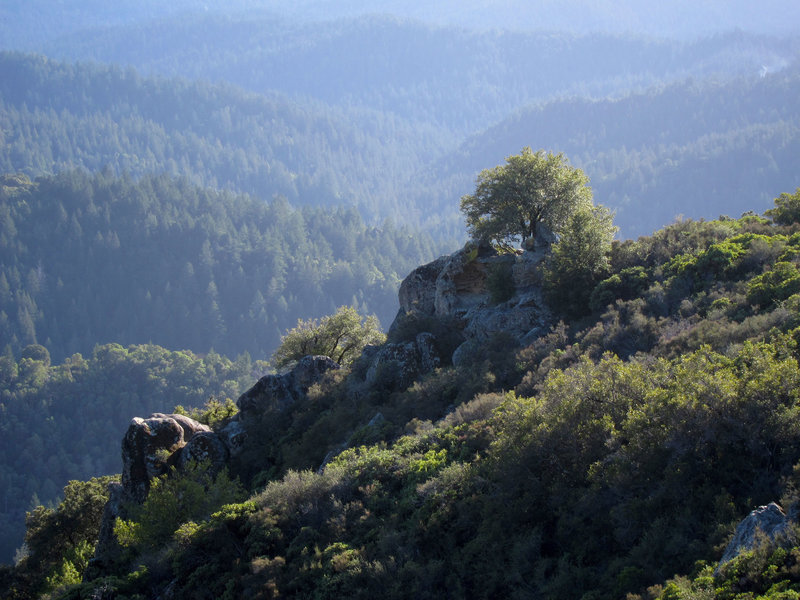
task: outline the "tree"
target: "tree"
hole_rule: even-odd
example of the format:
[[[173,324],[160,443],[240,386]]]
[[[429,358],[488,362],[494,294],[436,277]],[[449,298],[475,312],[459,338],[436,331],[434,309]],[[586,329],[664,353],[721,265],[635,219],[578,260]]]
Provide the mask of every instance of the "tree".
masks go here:
[[[569,317],[581,317],[589,311],[589,302],[593,289],[608,273],[608,254],[617,229],[613,224],[613,215],[606,207],[599,205],[590,207],[583,207],[574,213],[559,242],[555,244],[545,267],[544,279],[546,295],[551,306],[559,308],[560,312]]]
[[[280,345],[273,355],[272,362],[278,368],[286,366],[308,355],[325,355],[343,365],[349,364],[358,357],[366,345],[383,343],[385,336],[381,331],[378,319],[374,316],[369,316],[363,319],[354,307],[342,306],[332,315],[324,317],[319,321],[315,319],[299,320],[297,326],[282,336]]]
[[[779,197],[774,199],[775,207],[765,211],[765,215],[771,218],[776,223],[780,225],[790,225],[794,223],[800,222],[800,188],[797,188],[794,194],[782,193]]]
[[[587,176],[579,169],[571,167],[563,154],[553,154],[540,150],[535,153],[527,146],[520,154],[508,157],[505,164],[483,171],[478,175],[475,193],[461,198],[461,210],[466,216],[468,229],[473,238],[503,243],[519,238],[523,241],[535,237],[538,223],[542,223],[554,232],[560,233],[569,222],[571,216],[582,207],[590,207],[592,195]]]

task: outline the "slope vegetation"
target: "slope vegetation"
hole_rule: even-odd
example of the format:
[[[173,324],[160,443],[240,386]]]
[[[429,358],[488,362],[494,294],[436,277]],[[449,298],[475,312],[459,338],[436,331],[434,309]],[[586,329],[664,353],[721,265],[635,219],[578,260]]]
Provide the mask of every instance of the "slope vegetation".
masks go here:
[[[679,222],[633,242],[616,243],[608,253],[608,269],[585,299],[582,318],[560,323],[529,346],[515,349],[507,336],[497,334],[478,351],[431,373],[406,388],[389,375],[370,380],[358,362],[311,389],[307,398],[252,423],[250,448],[232,468],[251,495],[245,502],[230,502],[228,475],[202,480],[194,470],[164,480],[116,531],[125,549],[109,572],[90,572],[89,581],[69,586],[69,544],[56,560],[35,552],[4,576],[21,599],[32,590],[50,589],[69,598],[86,597],[100,589],[115,590],[119,597],[158,596],[167,586],[176,597],[390,597],[570,597],[619,598],[628,594],[672,598],[717,585],[731,594],[797,590],[796,549],[773,555],[767,547],[737,559],[714,579],[713,566],[735,525],[755,505],[778,499],[789,509],[796,501],[796,469],[800,456],[799,419],[800,191],[780,197],[767,217]],[[165,501],[202,485],[229,504],[215,508],[199,503],[164,512]],[[390,342],[412,338],[421,330],[446,339],[447,323],[414,319],[391,333]],[[30,548],[38,548],[59,529],[40,519],[27,531]],[[691,574],[697,560],[708,560],[699,580],[665,580],[677,573]],[[318,470],[320,456],[328,447],[339,454]],[[90,543],[96,533],[87,528],[80,539]],[[85,494],[79,500],[89,506],[97,502]]]

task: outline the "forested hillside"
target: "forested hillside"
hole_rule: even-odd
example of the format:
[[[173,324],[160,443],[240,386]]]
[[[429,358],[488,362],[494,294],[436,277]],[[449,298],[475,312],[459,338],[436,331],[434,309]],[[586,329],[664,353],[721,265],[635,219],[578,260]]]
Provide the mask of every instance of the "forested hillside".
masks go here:
[[[3,494],[0,509],[0,562],[10,563],[14,553],[22,544],[25,525],[25,512],[40,504],[51,505],[63,499],[62,488],[71,480],[83,480],[119,472],[119,442],[133,414],[170,411],[176,406],[202,407],[208,403],[222,416],[233,407],[230,398],[236,398],[267,366],[264,361],[252,361],[245,353],[233,361],[213,352],[200,356],[188,351],[170,351],[154,345],[122,346],[118,344],[98,345],[85,356],[77,353],[53,365],[46,349],[40,345],[26,346],[16,359],[7,351],[0,359],[0,434],[4,440],[0,447],[0,488]]]
[[[729,1],[445,0],[441,2],[297,0],[3,1],[0,13],[0,563],[0,597],[15,600],[286,598],[559,598],[651,600],[787,600],[800,598],[800,553],[795,528],[774,542],[763,536],[725,565],[717,563],[737,524],[757,505],[777,501],[796,523],[800,510],[800,6],[793,0]],[[538,171],[509,183],[498,164],[524,149],[518,165],[559,164],[558,186]],[[547,180],[546,191],[518,193],[519,185]],[[564,200],[571,180],[581,190]]]
[[[760,201],[765,208],[772,196],[798,185],[798,111],[795,99],[800,91],[800,73],[795,63],[776,72],[739,78],[724,82],[682,82],[606,100],[574,99],[535,104],[468,140],[455,152],[455,136],[443,126],[408,120],[366,108],[335,108],[311,100],[297,105],[281,94],[253,95],[234,88],[175,80],[142,78],[133,71],[107,67],[66,65],[38,57],[4,53],[0,58],[0,119],[3,123],[0,165],[6,172],[23,171],[33,176],[75,167],[97,170],[106,167],[135,176],[154,172],[186,177],[195,183],[246,192],[267,199],[279,192],[295,205],[355,205],[369,225],[391,217],[396,222],[426,229],[439,239],[454,240],[463,237],[463,225],[457,212],[458,198],[468,191],[480,166],[499,161],[534,141],[537,147],[563,150],[592,177],[597,199],[615,209],[623,237],[634,237],[679,216],[712,218],[721,214],[738,215]],[[436,122],[435,107],[424,92],[411,106],[426,106],[425,118]],[[463,104],[465,110],[481,112],[483,103]],[[381,106],[382,91],[374,100]]]
[[[561,100],[530,107],[465,142],[461,149],[421,176],[422,196],[440,212],[448,212],[454,228],[459,219],[452,199],[470,186],[481,165],[496,163],[534,140],[542,148],[559,148],[590,176],[596,199],[617,210],[616,221],[625,239],[672,221],[678,215],[713,218],[723,214],[737,216],[751,209],[764,210],[783,189],[794,189],[800,185],[800,113],[796,99],[800,93],[800,66],[796,63],[777,73],[725,83],[684,82],[620,98],[600,100],[580,99]]]
[[[191,18],[183,16],[168,21],[84,32],[44,47],[46,54],[68,60],[90,60],[132,66],[144,73],[225,82],[259,93],[279,91],[296,98],[312,97],[333,107],[364,107],[442,128],[460,137],[481,131],[524,105],[567,96],[605,97],[691,77],[728,79],[737,75],[756,75],[762,68],[777,69],[792,61],[799,43],[795,39],[730,33],[691,42],[605,34],[581,35],[564,32],[474,32],[385,17],[306,24],[272,16],[248,15],[230,19],[207,13]]]
[[[78,582],[98,532],[96,524],[64,520],[77,509],[96,512],[105,500],[97,483],[69,489],[70,504],[36,514],[29,520],[27,558],[0,574],[11,599],[44,592],[63,598],[88,598],[102,590],[116,598],[156,597],[168,589],[175,598],[249,597],[390,598],[428,597],[475,598],[791,598],[800,588],[797,572],[798,548],[761,545],[713,572],[735,524],[755,506],[776,499],[789,511],[797,501],[800,312],[800,191],[779,197],[766,217],[679,222],[638,240],[613,244],[591,292],[583,290],[580,318],[562,321],[527,347],[516,347],[500,332],[478,351],[429,373],[407,388],[391,377],[365,378],[365,364],[357,362],[321,381],[298,403],[267,408],[263,417],[247,421],[249,445],[230,469],[242,477],[236,485],[225,472],[214,476],[192,469],[154,482],[149,497],[114,530],[123,546],[115,561]],[[413,319],[395,330],[389,341],[412,339],[422,330],[444,340],[451,323]],[[340,453],[318,471],[318,460],[327,447]],[[549,291],[554,313],[566,305]],[[276,472],[284,474],[262,487]]]
[[[186,178],[199,185],[245,192],[267,200],[280,193],[294,205],[358,205],[366,216],[381,219],[398,212],[398,184],[422,163],[439,155],[447,138],[427,127],[368,110],[341,111],[312,103],[298,104],[275,92],[256,96],[233,88],[186,81],[140,78],[135,71],[115,67],[63,64],[41,57],[0,52],[0,172],[24,172],[32,176],[80,167],[93,172],[109,166],[116,174],[167,174]]]
[[[231,357],[247,351],[255,358],[267,358],[277,346],[281,334],[299,319],[331,313],[340,305],[354,305],[366,314],[375,312],[387,327],[397,310],[396,291],[398,282],[413,266],[432,257],[436,250],[430,238],[387,223],[380,227],[366,227],[355,209],[324,210],[318,208],[292,209],[285,199],[265,201],[198,188],[186,182],[162,176],[117,178],[107,173],[92,175],[74,171],[30,181],[23,176],[3,176],[0,198],[0,336],[15,354],[28,344],[43,343],[57,362],[76,352],[89,354],[96,343],[154,343],[170,348],[207,352],[212,348]]]

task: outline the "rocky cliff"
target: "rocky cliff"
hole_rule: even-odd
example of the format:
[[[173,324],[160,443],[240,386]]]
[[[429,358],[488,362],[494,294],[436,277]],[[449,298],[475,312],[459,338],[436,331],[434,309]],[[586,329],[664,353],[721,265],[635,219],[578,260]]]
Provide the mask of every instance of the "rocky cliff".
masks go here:
[[[445,321],[463,333],[464,341],[449,358],[457,364],[466,351],[478,347],[495,334],[502,333],[509,335],[520,345],[528,344],[548,330],[553,320],[542,296],[542,266],[550,251],[550,239],[544,234],[536,237],[542,242],[533,249],[501,252],[489,245],[470,242],[463,249],[417,268],[402,281],[399,291],[400,310],[390,329],[390,333],[400,327],[404,320],[421,315]]]

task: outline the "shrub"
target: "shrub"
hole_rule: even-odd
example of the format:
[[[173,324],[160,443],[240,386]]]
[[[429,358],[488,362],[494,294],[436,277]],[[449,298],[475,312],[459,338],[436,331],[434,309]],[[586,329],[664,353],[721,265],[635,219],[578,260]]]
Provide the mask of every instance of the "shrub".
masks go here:
[[[747,298],[751,304],[767,308],[788,298],[792,295],[800,292],[800,273],[794,263],[784,262],[779,262],[774,265],[773,269],[751,280],[748,287]]]
[[[800,188],[797,188],[794,194],[782,193],[779,197],[774,199],[775,207],[766,211],[764,213],[776,223],[782,225],[789,225],[800,222]]]
[[[206,519],[220,507],[243,499],[244,490],[237,480],[231,480],[225,468],[215,475],[207,462],[191,463],[179,472],[173,468],[170,472],[153,480],[147,497],[142,505],[129,505],[127,509],[129,518],[117,520],[114,531],[120,544],[138,552],[158,549],[168,542],[184,523]]]
[[[515,290],[512,271],[512,263],[505,261],[491,264],[487,278],[487,286],[490,296],[490,301],[494,304],[499,304],[508,300],[513,296]]]

